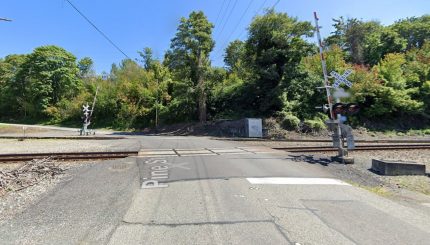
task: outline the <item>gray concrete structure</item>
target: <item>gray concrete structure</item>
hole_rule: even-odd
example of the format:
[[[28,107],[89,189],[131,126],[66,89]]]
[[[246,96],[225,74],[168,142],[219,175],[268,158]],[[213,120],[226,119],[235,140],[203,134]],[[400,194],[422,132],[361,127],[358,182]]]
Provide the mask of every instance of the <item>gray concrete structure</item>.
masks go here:
[[[400,175],[425,175],[426,173],[426,166],[423,164],[416,163],[412,162],[404,162],[392,160],[384,160],[372,159],[372,170],[373,170],[383,175],[395,176]]]

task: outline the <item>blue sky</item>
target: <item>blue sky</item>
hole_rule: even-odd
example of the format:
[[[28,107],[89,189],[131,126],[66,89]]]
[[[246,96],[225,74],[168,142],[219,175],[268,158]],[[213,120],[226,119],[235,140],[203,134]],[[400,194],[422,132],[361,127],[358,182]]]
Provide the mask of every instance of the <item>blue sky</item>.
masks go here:
[[[219,66],[223,65],[222,56],[224,47],[229,41],[246,38],[246,29],[254,15],[263,13],[262,9],[273,6],[277,0],[171,0],[123,0],[119,1],[93,0],[69,0],[74,4],[129,56],[133,58],[138,58],[137,51],[150,46],[157,57],[162,57],[165,51],[169,48],[170,40],[174,35],[180,18],[187,15],[194,10],[203,10],[211,22],[215,23],[214,36],[216,46],[211,56],[212,64]],[[12,23],[0,21],[0,57],[15,53],[30,53],[35,47],[51,44],[58,45],[73,53],[79,58],[89,56],[94,60],[96,72],[109,71],[112,63],[119,63],[125,56],[119,52],[98,33],[64,0],[0,0],[0,17],[12,19]],[[323,38],[333,31],[331,19],[341,16],[354,17],[366,20],[378,20],[384,24],[390,24],[401,18],[421,15],[430,13],[430,0],[361,0],[357,1],[345,0],[312,0],[280,0],[275,10],[285,12],[303,21],[313,21],[313,11],[318,11]]]

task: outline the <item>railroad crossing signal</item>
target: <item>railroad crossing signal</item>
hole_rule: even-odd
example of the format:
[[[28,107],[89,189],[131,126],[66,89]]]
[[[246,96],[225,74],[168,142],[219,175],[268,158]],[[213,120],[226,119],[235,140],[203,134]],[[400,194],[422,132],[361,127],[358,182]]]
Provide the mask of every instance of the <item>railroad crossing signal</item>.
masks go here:
[[[352,83],[346,79],[352,72],[352,71],[353,70],[349,69],[345,71],[343,75],[341,75],[338,73],[334,71],[331,72],[330,75],[335,78],[335,81],[333,85],[334,88],[338,88],[342,83],[349,87],[352,87]]]
[[[82,136],[83,135],[88,135],[90,132],[90,130],[88,130],[88,126],[89,126],[91,122],[90,123],[91,117],[91,111],[93,111],[89,109],[89,107],[88,103],[85,105],[83,105],[83,110],[82,110],[84,115],[83,120],[83,127],[80,132]]]
[[[88,122],[89,117],[91,110],[89,108],[88,102],[86,105],[83,105],[83,110],[85,118],[85,122]]]
[[[335,114],[348,115],[352,115],[358,113],[360,109],[359,105],[355,103],[350,103],[346,104],[342,103],[337,103],[333,105],[333,109],[332,109]]]

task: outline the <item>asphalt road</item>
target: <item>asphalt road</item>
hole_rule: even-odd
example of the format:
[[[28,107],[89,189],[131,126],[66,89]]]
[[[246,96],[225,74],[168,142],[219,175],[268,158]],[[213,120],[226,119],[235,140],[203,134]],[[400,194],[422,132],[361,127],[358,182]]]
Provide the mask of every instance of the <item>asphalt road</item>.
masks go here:
[[[263,148],[247,147],[236,142],[217,141],[201,137],[176,137],[136,136],[142,150],[138,157],[108,162],[79,170],[73,179],[60,185],[39,202],[7,224],[0,228],[0,243],[5,244],[429,244],[430,230],[430,218],[426,212],[408,207],[336,179],[320,165],[295,162],[285,153]]]

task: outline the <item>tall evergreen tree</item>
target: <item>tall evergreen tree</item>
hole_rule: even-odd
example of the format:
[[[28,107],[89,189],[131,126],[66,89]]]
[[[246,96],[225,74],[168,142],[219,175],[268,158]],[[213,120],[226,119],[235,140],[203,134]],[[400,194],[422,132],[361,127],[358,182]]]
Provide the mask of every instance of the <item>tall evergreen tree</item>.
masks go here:
[[[197,98],[198,117],[201,122],[205,122],[207,115],[206,103],[207,95],[205,80],[205,74],[210,66],[209,54],[214,49],[214,42],[211,35],[212,34],[213,24],[209,22],[207,18],[202,11],[197,12],[192,12],[189,16],[189,18],[181,18],[175,37],[171,41],[170,49],[166,55],[166,63],[169,68],[173,70],[176,77],[176,79],[184,81],[189,80],[192,82],[193,90],[193,96]],[[184,96],[191,96],[188,94]]]

